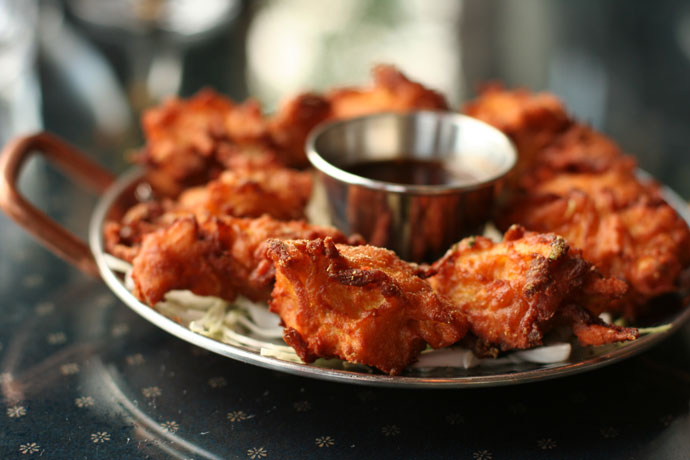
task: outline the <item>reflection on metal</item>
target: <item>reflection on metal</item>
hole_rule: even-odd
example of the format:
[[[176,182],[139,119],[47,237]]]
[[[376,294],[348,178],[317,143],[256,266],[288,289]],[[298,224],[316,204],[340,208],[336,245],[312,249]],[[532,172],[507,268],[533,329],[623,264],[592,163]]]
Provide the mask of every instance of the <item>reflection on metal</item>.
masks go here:
[[[503,133],[484,123],[464,115],[433,112],[417,112],[409,114],[379,114],[331,123],[320,128],[307,141],[308,158],[319,171],[328,197],[331,223],[347,234],[359,233],[371,244],[392,249],[403,259],[418,262],[430,262],[439,258],[448,248],[462,237],[478,233],[489,218],[498,180],[510,171],[516,163],[517,155],[513,145]],[[457,181],[438,185],[406,185],[368,179],[346,172],[353,165],[400,159],[437,162]]]

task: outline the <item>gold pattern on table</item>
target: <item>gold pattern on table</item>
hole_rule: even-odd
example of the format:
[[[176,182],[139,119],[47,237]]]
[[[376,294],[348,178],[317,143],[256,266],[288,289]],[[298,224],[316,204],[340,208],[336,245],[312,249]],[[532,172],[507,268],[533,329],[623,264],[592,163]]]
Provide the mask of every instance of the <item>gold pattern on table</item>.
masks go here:
[[[33,274],[27,276],[23,278],[22,283],[23,286],[29,288],[34,288],[39,286],[44,283],[42,282],[44,281],[42,276],[37,274]]]
[[[22,406],[18,405],[17,405],[7,408],[7,416],[11,418],[18,418],[23,416],[26,415],[26,408]]]
[[[160,424],[161,428],[166,431],[170,433],[174,433],[177,432],[179,428],[179,424],[175,421],[167,421]]]
[[[217,376],[219,377],[214,377],[209,379],[208,383],[211,388],[221,388],[226,386],[227,382],[225,378],[221,376]]]
[[[19,452],[23,454],[32,454],[38,452],[41,446],[34,442],[30,442],[32,443],[21,444],[19,447]]]
[[[309,401],[304,400],[302,401],[298,401],[293,404],[294,409],[298,412],[306,412],[310,410],[311,409],[311,405]]]
[[[76,363],[68,363],[60,366],[60,372],[64,375],[72,375],[78,373],[80,369],[78,364]]]
[[[550,438],[542,438],[537,441],[538,447],[543,450],[549,450],[553,449],[557,447],[557,442]]]
[[[256,448],[252,448],[247,451],[247,456],[251,459],[253,460],[267,457],[268,453],[263,447],[257,447],[259,448],[254,447]]]
[[[247,414],[243,411],[232,411],[227,414],[227,419],[231,422],[237,422],[244,421],[250,419],[254,417],[254,415],[249,415]]]
[[[108,294],[104,294],[100,296],[94,301],[95,306],[97,307],[104,308],[109,306],[112,305],[112,301],[113,299],[112,295]]]
[[[75,399],[75,405],[80,408],[84,408],[93,406],[95,403],[93,397],[89,396],[83,396]]]
[[[617,429],[613,427],[607,426],[609,427],[605,427],[601,428],[600,432],[602,436],[606,439],[612,439],[617,437],[619,433]]]
[[[400,434],[400,430],[398,426],[396,425],[386,425],[381,428],[381,431],[384,436],[389,437],[396,436]]]
[[[92,442],[97,444],[99,443],[103,443],[107,441],[110,441],[110,435],[108,432],[102,431],[103,432],[98,432],[91,434],[91,438]]]
[[[315,439],[315,444],[320,448],[333,446],[335,443],[334,439],[330,436],[322,436]]]
[[[527,411],[527,407],[525,403],[521,402],[517,402],[512,404],[509,406],[509,411],[515,415],[525,414]]]
[[[65,343],[67,339],[65,334],[62,332],[56,332],[54,333],[48,334],[47,338],[46,339],[48,343],[52,345],[56,345]]]
[[[145,359],[141,353],[135,353],[137,354],[130,355],[126,357],[126,361],[128,365],[133,366],[137,365],[141,365],[145,363]]]
[[[454,413],[447,415],[445,419],[450,425],[456,425],[460,424],[464,422],[464,417],[463,417],[458,413]]]
[[[142,389],[142,393],[144,397],[149,398],[153,398],[158,397],[162,395],[162,392],[160,388],[156,386],[151,386],[153,387],[146,387]]]
[[[492,453],[487,450],[483,449],[484,450],[479,450],[474,452],[473,455],[473,459],[478,460],[492,460]]]
[[[113,337],[119,337],[124,335],[128,333],[129,331],[129,325],[126,323],[118,323],[113,326],[111,333]]]
[[[42,303],[37,304],[35,308],[35,311],[38,316],[44,316],[54,311],[54,304],[51,302],[40,302]]]

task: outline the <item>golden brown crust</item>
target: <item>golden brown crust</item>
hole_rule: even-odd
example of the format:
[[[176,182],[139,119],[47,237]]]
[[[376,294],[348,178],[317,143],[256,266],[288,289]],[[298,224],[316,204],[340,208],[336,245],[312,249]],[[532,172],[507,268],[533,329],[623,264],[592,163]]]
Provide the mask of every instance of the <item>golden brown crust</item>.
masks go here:
[[[273,266],[265,258],[265,241],[270,238],[286,239],[301,238],[307,239],[329,237],[343,244],[349,240],[335,229],[310,225],[301,221],[281,222],[266,216],[256,219],[248,219],[228,217],[195,217],[190,215],[179,218],[170,225],[144,236],[140,251],[134,259],[132,277],[135,284],[135,295],[150,306],[162,300],[168,290],[185,289],[199,295],[215,296],[232,301],[238,293],[256,301],[268,299],[274,278]]]
[[[448,110],[448,105],[443,95],[409,79],[392,65],[378,65],[373,70],[374,85],[370,88],[343,88],[330,91],[326,96],[331,105],[331,117],[336,119],[349,118],[380,112],[392,111],[397,112],[406,112],[414,110]]]
[[[521,159],[520,171],[511,184],[511,200],[498,212],[497,223],[504,229],[517,222],[531,230],[561,234],[574,247],[583,251],[584,258],[593,263],[606,276],[625,280],[631,285],[630,293],[623,300],[610,305],[599,304],[594,312],[614,309],[634,319],[652,297],[676,290],[676,283],[681,273],[690,263],[690,232],[686,223],[662,198],[656,185],[642,182],[636,177],[635,160],[625,155],[615,143],[588,127],[567,120],[563,106],[552,96],[545,94],[533,94],[523,90],[509,91],[494,87],[468,106],[468,113],[477,116],[501,129],[515,140]]]
[[[268,146],[268,136],[266,124],[257,102],[251,100],[239,105],[210,89],[205,89],[188,99],[184,100],[176,98],[169,99],[160,106],[149,109],[143,114],[142,123],[144,134],[146,138],[146,146],[138,160],[162,174],[155,176],[162,182],[167,179],[169,188],[173,184],[191,185],[202,183],[216,175],[224,166],[221,160],[224,155],[241,145],[260,146]]]
[[[535,155],[552,142],[561,133],[571,126],[572,122],[562,102],[552,94],[546,93],[531,93],[525,89],[505,90],[501,85],[495,84],[485,85],[477,99],[466,104],[463,109],[465,113],[494,126],[502,131],[512,139],[516,146],[519,153],[519,163],[517,169],[518,174],[522,173],[526,164],[531,163]]]
[[[467,315],[471,331],[478,339],[475,350],[486,353],[495,348],[502,350],[531,348],[542,344],[543,337],[560,315],[563,306],[570,303],[609,302],[625,292],[625,283],[603,279],[576,251],[572,251],[561,236],[528,232],[518,226],[513,226],[506,232],[503,243],[495,243],[487,238],[479,236],[465,239],[456,245],[441,259],[434,264],[436,274],[428,279],[436,292],[449,298],[457,308]],[[627,340],[628,335],[618,339]]]
[[[435,294],[428,284],[416,275],[416,268],[398,259],[392,251],[371,246],[351,246],[336,244],[331,238],[311,240],[269,241],[267,255],[276,266],[276,282],[270,303],[270,310],[279,314],[286,327],[284,337],[304,361],[309,362],[318,357],[336,357],[352,362],[370,365],[390,374],[398,374],[415,359],[427,343],[436,348],[450,345],[463,337],[467,329],[467,322],[462,314],[454,310],[447,300]]]
[[[128,210],[120,221],[107,221],[104,236],[108,252],[130,262],[136,255],[144,235],[168,225],[179,217],[188,215],[207,216],[259,217],[263,215],[268,215],[279,220],[296,220],[304,218],[304,210],[311,196],[312,180],[311,173],[294,170],[270,164],[258,164],[251,162],[236,162],[236,168],[222,173],[219,178],[203,186],[188,188],[175,200],[168,199],[156,200],[137,204]]]
[[[313,93],[303,93],[289,100],[283,105],[275,116],[270,119],[268,127],[272,143],[281,154],[281,159],[285,164],[297,167],[309,165],[304,151],[307,137],[313,128],[330,117],[331,109],[330,102],[321,95]]]

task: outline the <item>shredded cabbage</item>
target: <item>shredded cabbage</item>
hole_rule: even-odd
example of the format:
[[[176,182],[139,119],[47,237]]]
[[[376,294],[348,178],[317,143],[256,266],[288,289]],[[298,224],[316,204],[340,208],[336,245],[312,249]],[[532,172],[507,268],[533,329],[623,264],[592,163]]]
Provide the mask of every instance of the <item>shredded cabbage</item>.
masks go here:
[[[302,362],[294,350],[282,341],[282,329],[279,316],[268,311],[267,304],[253,302],[243,297],[239,297],[232,303],[216,297],[198,296],[189,291],[177,290],[168,292],[163,300],[153,307],[162,314],[186,326],[194,332],[234,346],[255,351],[263,356],[271,357],[284,361],[298,363]],[[548,364],[566,361],[572,352],[571,343],[555,343],[527,350],[513,351],[497,359],[479,359],[471,350],[456,346],[436,350],[428,349],[421,354],[417,362],[411,367],[424,369],[442,367],[452,367],[468,369],[480,366],[490,367],[522,362]],[[106,253],[105,261],[112,270],[124,274],[125,285],[130,291],[134,288],[131,278],[132,265]],[[337,360],[320,360],[313,364],[323,367],[353,369],[361,370],[362,366],[354,365]],[[670,330],[671,324],[639,329],[641,334],[661,333]],[[610,324],[612,319],[610,315],[601,318]]]

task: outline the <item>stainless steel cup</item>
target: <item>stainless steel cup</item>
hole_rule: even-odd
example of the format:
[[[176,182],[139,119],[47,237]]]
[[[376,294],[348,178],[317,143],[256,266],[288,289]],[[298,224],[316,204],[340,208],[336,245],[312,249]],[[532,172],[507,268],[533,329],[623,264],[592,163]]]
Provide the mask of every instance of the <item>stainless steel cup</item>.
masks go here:
[[[515,165],[517,156],[514,146],[504,134],[483,122],[461,114],[421,111],[406,114],[386,113],[327,123],[313,132],[307,141],[308,158],[318,171],[328,198],[330,222],[345,233],[360,233],[370,244],[390,248],[405,260],[421,262],[434,260],[442,255],[450,245],[465,236],[478,233],[491,215],[492,206],[499,182]],[[474,178],[442,185],[411,185],[377,181],[347,172],[348,168],[363,162],[396,159],[441,160],[453,169],[473,172]]]

